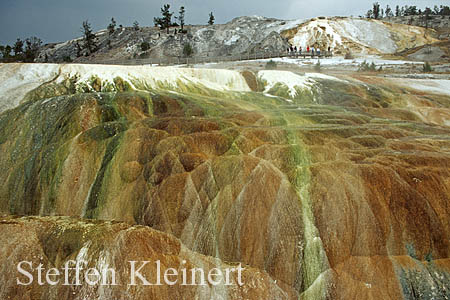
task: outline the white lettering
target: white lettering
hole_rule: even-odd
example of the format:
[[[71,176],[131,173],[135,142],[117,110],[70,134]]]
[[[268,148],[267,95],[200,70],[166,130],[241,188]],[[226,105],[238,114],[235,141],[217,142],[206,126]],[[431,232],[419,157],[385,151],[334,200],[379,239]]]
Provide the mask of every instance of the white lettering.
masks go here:
[[[102,276],[103,282],[102,280],[102,285],[106,286],[107,285],[117,285],[116,280],[116,274],[114,269],[110,268],[104,268],[102,271]],[[108,278],[108,272],[112,273],[111,274],[111,283],[109,283]]]
[[[128,285],[136,286],[136,277],[138,277],[144,285],[151,285],[144,277],[140,272],[143,267],[147,264],[148,264],[148,261],[143,262],[141,266],[136,271],[136,265],[137,261],[129,261],[130,265],[131,265],[130,278],[130,284]]]
[[[32,270],[33,270],[32,266],[32,262],[26,261],[21,261],[17,266],[17,268],[18,272],[26,276],[29,280],[29,282],[28,283],[24,283],[19,280],[19,278],[16,278],[16,283],[19,285],[30,285],[33,281],[33,275],[26,271],[22,268],[22,264],[28,264],[31,269]]]
[[[239,286],[243,286],[245,284],[242,281],[242,276],[241,272],[245,269],[243,267],[242,269],[241,263],[240,263],[237,269],[238,271],[238,284]]]
[[[222,271],[220,269],[216,268],[211,268],[208,274],[208,280],[210,284],[215,285],[219,285],[222,280],[221,279],[222,275]],[[217,279],[215,280],[211,277],[216,276],[220,277],[219,278],[217,282]]]
[[[172,268],[167,268],[164,274],[164,280],[166,284],[171,285],[175,285],[177,283],[177,279],[174,280],[176,281],[170,281],[168,277],[171,276],[178,276],[178,271],[176,269]]]
[[[98,270],[94,268],[90,268],[86,271],[85,276],[85,280],[87,284],[92,286],[97,284],[100,280],[100,274]],[[92,275],[93,276],[96,277],[96,280],[91,280]]]
[[[46,275],[46,280],[48,284],[52,285],[56,285],[59,281],[59,279],[55,280],[57,281],[52,281],[50,277],[51,276],[60,276],[60,273],[58,269],[54,268],[50,268],[47,272]]]

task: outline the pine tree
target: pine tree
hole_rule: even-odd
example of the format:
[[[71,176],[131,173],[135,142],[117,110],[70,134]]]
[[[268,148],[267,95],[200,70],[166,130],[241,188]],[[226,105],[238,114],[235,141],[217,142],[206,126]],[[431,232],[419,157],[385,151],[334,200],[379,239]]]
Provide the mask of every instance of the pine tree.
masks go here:
[[[380,4],[377,2],[376,1],[373,5],[373,16],[375,19],[379,19],[380,17]]]
[[[404,11],[404,15],[407,16],[413,16],[418,14],[418,10],[416,6],[411,6],[405,5]]]
[[[392,10],[389,5],[387,5],[385,11],[386,18],[387,17],[389,18],[393,16]]]
[[[5,58],[9,58],[11,56],[11,52],[12,50],[11,46],[7,45],[5,46],[0,46],[0,50],[2,54],[2,57]]]
[[[398,4],[396,7],[395,14],[395,16],[398,17],[400,16],[400,8]]]
[[[107,28],[110,35],[111,35],[115,32],[116,22],[114,18],[113,19],[112,17],[111,22],[108,26]]]
[[[135,21],[133,24],[133,28],[135,31],[139,31],[140,27],[138,21]]]
[[[20,38],[18,38],[15,43],[13,47],[14,55],[16,56],[21,53],[23,53],[23,49],[24,43]]]
[[[86,20],[87,21],[84,21],[81,29],[84,35],[84,39],[83,37],[84,43],[84,47],[88,52],[88,54],[91,54],[97,50],[97,39],[95,35],[92,31],[90,23]]]
[[[11,55],[12,47],[10,45],[6,45],[5,49],[4,50],[4,57],[10,57]]]
[[[181,6],[179,12],[179,16],[175,18],[179,20],[181,28],[181,33],[184,33],[185,17],[185,10],[184,6]]]
[[[210,12],[209,17],[208,25],[213,25],[215,20],[215,18],[212,12]]]
[[[415,6],[410,6],[409,8],[408,15],[412,15],[413,16],[418,14],[417,7]]]
[[[170,5],[168,4],[166,4],[161,10],[163,16],[163,20],[166,30],[167,28],[167,33],[169,33],[169,29],[171,25],[171,20],[173,13],[170,12]]]
[[[408,5],[404,5],[406,6],[402,7],[403,11],[403,16],[409,16],[409,7]]]
[[[162,18],[164,26],[167,30],[167,33],[169,33],[169,29],[172,23],[171,20],[173,13],[170,12],[170,6],[171,5],[167,4],[162,7],[164,8],[161,8],[161,11],[163,18]]]
[[[169,29],[172,23],[171,20],[173,13],[170,12],[170,6],[168,3],[161,8],[161,11],[162,17],[155,17],[154,20],[155,26],[159,26],[161,30],[162,29],[167,29],[167,33],[169,33]]]
[[[449,16],[450,14],[450,7],[448,6],[443,6],[441,5],[440,15],[445,16]]]
[[[41,39],[40,39],[36,37],[30,37],[25,40],[25,44],[26,44],[24,53],[25,55],[25,61],[28,62],[34,62],[35,58],[36,58],[42,43]]]
[[[434,15],[439,15],[440,11],[438,6],[436,5],[435,4],[433,11]]]
[[[164,27],[163,23],[162,18],[158,17],[154,17],[154,24],[155,26],[161,28],[159,29],[164,29]]]

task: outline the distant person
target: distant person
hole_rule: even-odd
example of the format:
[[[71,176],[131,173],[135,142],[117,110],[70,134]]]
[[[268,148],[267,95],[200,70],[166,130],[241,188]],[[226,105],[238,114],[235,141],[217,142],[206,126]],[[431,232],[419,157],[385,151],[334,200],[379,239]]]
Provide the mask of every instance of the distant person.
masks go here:
[[[331,47],[329,45],[328,49],[328,53],[332,52],[331,51]]]
[[[314,56],[315,50],[314,46],[313,48],[312,46],[311,49],[312,56]]]
[[[310,50],[310,47],[308,45],[307,47],[307,51],[309,54]]]
[[[302,51],[302,47],[300,46],[299,46],[299,53],[300,55]]]
[[[321,52],[320,48],[316,48],[318,49],[315,51],[317,51],[317,55],[320,56]]]

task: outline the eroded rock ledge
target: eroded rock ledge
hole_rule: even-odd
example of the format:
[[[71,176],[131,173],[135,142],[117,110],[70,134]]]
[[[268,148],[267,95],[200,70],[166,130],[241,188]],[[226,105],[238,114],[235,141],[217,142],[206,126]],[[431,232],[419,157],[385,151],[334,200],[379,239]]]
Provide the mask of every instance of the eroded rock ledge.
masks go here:
[[[136,286],[129,285],[133,276],[129,261],[137,261],[136,270],[145,260],[150,263],[139,272],[148,282],[156,284],[158,275],[155,262],[159,260],[161,267],[160,274],[164,274],[167,268],[184,269],[200,268],[207,273],[213,268],[224,270],[228,268],[236,268],[236,265],[228,265],[217,259],[199,254],[189,250],[171,235],[160,232],[144,226],[132,226],[119,222],[93,221],[62,217],[2,217],[0,219],[1,265],[0,280],[2,288],[0,294],[1,299],[157,299],[216,299],[220,298],[243,299],[251,299],[264,298],[264,295],[272,295],[278,299],[289,299],[287,295],[266,272],[257,269],[245,267],[241,274],[241,280],[244,285],[239,285],[237,272],[229,272],[230,285],[214,285],[208,284],[200,285],[200,274],[197,278],[196,285],[182,285],[182,276],[176,285],[170,286],[165,283],[163,275],[160,276],[162,285],[145,286],[143,281],[136,277]],[[84,277],[88,268],[94,268],[100,271],[110,267],[116,271],[115,280],[116,285],[111,285],[112,281],[111,272],[105,281],[95,285],[88,284]],[[65,285],[64,266],[68,260],[83,260],[87,262],[78,276],[80,285],[75,285],[77,276],[74,270],[68,270],[69,285]],[[26,263],[20,267],[33,276],[33,283],[25,286],[17,284],[17,279],[26,284],[30,282],[28,277],[19,272],[18,265],[23,261],[33,261],[34,272]],[[51,268],[56,268],[61,271],[61,276],[49,276],[51,281],[59,280],[59,284],[51,285],[47,282],[46,273]],[[39,285],[37,266],[42,263],[42,279],[43,285]],[[191,284],[191,277],[187,277],[187,282]],[[73,268],[73,264],[68,265]]]

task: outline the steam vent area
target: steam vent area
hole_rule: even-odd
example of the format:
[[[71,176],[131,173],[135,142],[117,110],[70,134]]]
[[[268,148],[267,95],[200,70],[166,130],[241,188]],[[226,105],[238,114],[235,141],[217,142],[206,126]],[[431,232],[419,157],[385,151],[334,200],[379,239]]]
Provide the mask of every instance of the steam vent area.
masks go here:
[[[221,68],[208,65],[196,67],[136,65],[132,66],[100,64],[2,63],[0,68],[0,299],[146,300],[151,299],[300,299],[305,300],[346,299],[450,299],[450,81],[448,77],[383,76],[372,72],[322,72],[328,60],[323,58],[316,69]],[[333,28],[324,27],[323,37],[338,48],[344,46],[376,54],[382,51],[397,51],[398,43],[356,44],[341,38],[349,28],[334,20]],[[304,44],[301,31],[315,24],[311,22],[289,33],[291,43]],[[371,21],[375,35],[382,21]],[[396,24],[392,30],[402,30],[408,26]]]

